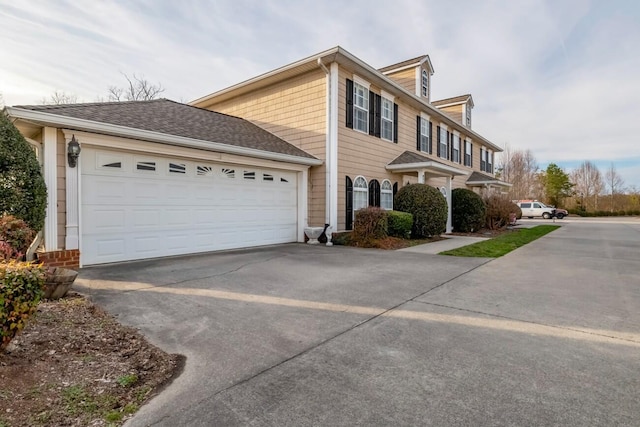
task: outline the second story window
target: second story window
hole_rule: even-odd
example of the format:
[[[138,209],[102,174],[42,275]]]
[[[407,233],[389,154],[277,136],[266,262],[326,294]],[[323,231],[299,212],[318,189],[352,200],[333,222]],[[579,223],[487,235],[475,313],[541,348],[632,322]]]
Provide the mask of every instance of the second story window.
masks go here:
[[[420,125],[420,151],[431,153],[430,144],[430,138],[429,121],[422,118]]]
[[[446,128],[444,127],[440,127],[439,140],[439,157],[446,159],[450,158],[449,157],[448,155],[449,153],[449,146],[448,142],[449,134]]]
[[[465,141],[464,163],[465,166],[472,167],[472,143],[469,141]]]
[[[393,141],[394,113],[394,106],[393,102],[383,96],[381,102],[382,106],[381,110],[381,137],[386,140]]]
[[[493,173],[493,153],[491,150],[487,150],[489,151],[486,151],[487,159],[486,172],[491,173]]]
[[[465,108],[466,112],[465,111],[466,116],[465,120],[466,122],[466,126],[470,128],[471,126],[471,109],[468,103]]]
[[[483,147],[481,147],[480,154],[480,170],[484,172],[488,171],[487,170],[487,154],[488,154],[485,148]]]
[[[453,139],[452,156],[451,161],[455,162],[456,163],[460,163],[461,160],[460,155],[460,140],[459,135],[454,134],[452,138]]]
[[[354,82],[354,99],[353,103],[354,113],[354,128],[363,132],[368,132],[369,130],[368,118],[369,100],[369,93],[368,89],[361,85]]]
[[[426,98],[428,98],[429,90],[429,78],[428,74],[426,70],[422,70],[422,96]]]

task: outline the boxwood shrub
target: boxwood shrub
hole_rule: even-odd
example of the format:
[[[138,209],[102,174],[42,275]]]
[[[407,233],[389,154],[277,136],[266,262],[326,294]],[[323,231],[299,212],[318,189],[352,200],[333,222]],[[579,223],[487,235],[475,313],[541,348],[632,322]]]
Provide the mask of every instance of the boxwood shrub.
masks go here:
[[[452,189],[452,224],[454,231],[461,232],[472,232],[480,230],[485,224],[486,210],[485,204],[480,196],[474,192],[470,190],[462,188]]]
[[[410,213],[413,215],[412,238],[423,238],[438,235],[445,231],[447,219],[447,204],[443,195],[435,188],[425,184],[410,184],[400,189],[395,196],[394,201],[394,206],[396,210]]]
[[[35,312],[38,304],[43,295],[45,276],[45,268],[41,265],[28,262],[9,261],[0,263],[0,333],[2,340],[0,348],[4,349],[17,333],[23,329],[29,316]]]
[[[378,207],[368,207],[356,211],[353,232],[351,238],[356,241],[365,242],[373,240],[382,239],[387,237],[387,231],[388,225],[386,211]]]
[[[403,238],[407,239],[411,237],[411,232],[413,224],[413,215],[407,212],[393,211],[387,211],[388,231],[388,235],[396,237]]]

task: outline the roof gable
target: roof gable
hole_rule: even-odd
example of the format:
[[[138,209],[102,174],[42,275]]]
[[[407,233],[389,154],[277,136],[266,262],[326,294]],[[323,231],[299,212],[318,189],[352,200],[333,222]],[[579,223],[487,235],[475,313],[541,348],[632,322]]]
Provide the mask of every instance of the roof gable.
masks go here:
[[[467,94],[454,97],[433,101],[431,103],[433,106],[440,107],[452,105],[457,105],[466,103],[470,102],[471,106],[474,106],[473,100],[471,94]]]

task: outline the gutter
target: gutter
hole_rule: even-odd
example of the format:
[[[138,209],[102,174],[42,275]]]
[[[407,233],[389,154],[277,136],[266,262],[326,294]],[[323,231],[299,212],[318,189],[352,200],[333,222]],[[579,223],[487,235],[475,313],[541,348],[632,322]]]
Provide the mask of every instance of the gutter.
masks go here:
[[[160,143],[164,144],[244,156],[311,166],[321,165],[323,161],[316,158],[309,158],[286,154],[264,151],[251,148],[240,147],[218,142],[205,141],[192,138],[173,135],[99,122],[92,121],[13,107],[6,107],[8,114],[12,117],[42,124],[46,124],[61,128],[68,128]]]

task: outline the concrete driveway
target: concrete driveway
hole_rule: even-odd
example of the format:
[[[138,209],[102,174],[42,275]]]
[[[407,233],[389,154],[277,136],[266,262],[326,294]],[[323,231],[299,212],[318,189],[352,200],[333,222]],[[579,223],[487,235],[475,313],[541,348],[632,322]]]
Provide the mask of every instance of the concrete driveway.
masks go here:
[[[261,425],[283,426],[492,425],[638,425],[640,406],[640,222],[625,224],[571,221],[551,234],[498,260],[447,257],[427,254],[292,244],[268,248],[84,269],[77,284],[124,323],[138,327],[152,342],[167,351],[187,355],[186,371],[127,424],[134,426],[166,426]]]

